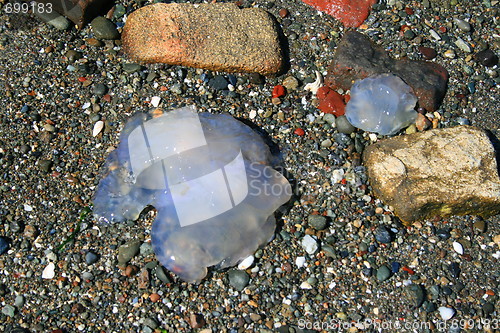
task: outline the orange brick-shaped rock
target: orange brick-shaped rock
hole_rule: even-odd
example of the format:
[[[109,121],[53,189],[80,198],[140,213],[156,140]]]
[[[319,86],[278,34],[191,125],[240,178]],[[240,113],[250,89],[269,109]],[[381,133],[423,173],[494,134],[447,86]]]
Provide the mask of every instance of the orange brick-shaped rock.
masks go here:
[[[174,3],[167,4],[158,3],[153,5],[146,6],[131,13],[128,18],[122,34],[123,48],[134,61],[145,63],[164,63],[219,71],[234,72],[254,72],[266,75],[279,73],[283,68],[283,54],[280,44],[278,27],[274,19],[268,12],[257,8],[239,9],[235,4],[227,3],[200,4]]]

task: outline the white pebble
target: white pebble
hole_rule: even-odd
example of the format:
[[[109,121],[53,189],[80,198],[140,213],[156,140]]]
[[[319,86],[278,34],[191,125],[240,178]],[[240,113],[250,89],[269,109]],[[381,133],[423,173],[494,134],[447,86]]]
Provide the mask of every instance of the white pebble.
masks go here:
[[[255,110],[251,110],[249,114],[249,118],[252,119],[253,119],[257,116],[257,112]]]
[[[301,244],[304,249],[308,254],[313,255],[318,249],[318,244],[316,240],[316,239],[309,235],[305,235],[301,242]]]
[[[161,97],[157,96],[153,96],[155,97],[152,97],[150,102],[153,107],[158,107],[160,103],[161,99]]]
[[[443,320],[447,321],[453,317],[455,313],[455,311],[453,308],[445,307],[439,307],[438,310]]]
[[[45,279],[50,279],[54,278],[55,274],[55,267],[54,263],[51,262],[45,267],[42,273],[42,278]]]
[[[462,245],[458,242],[454,241],[453,244],[453,248],[458,254],[462,255],[464,254],[464,250]]]
[[[100,120],[101,121],[97,121],[94,125],[92,134],[94,138],[96,136],[103,130],[104,126],[104,122]]]
[[[432,37],[437,41],[441,40],[441,38],[439,34],[435,31],[432,29],[430,29],[429,32],[431,36]]]
[[[471,48],[470,47],[463,39],[459,38],[457,38],[456,42],[455,40],[455,45],[461,49],[463,51],[469,53],[471,52]]]
[[[306,262],[306,258],[302,256],[300,256],[296,258],[295,263],[296,264],[298,268],[304,267]]]
[[[32,206],[31,206],[27,204],[22,205],[24,206],[24,210],[29,212],[32,211],[33,211],[33,210]]]
[[[312,287],[307,281],[305,281],[301,283],[300,288],[303,289],[309,290],[313,288]]]
[[[254,261],[254,257],[255,256],[251,255],[250,256],[242,260],[238,265],[238,269],[243,270],[245,270],[253,265]]]
[[[343,169],[335,169],[337,170],[333,170],[332,173],[331,182],[334,184],[339,183],[344,177],[345,173]]]

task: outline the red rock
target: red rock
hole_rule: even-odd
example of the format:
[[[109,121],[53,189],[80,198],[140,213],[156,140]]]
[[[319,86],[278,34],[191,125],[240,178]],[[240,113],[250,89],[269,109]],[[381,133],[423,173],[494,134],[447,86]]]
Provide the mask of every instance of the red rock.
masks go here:
[[[288,16],[289,12],[286,8],[283,8],[279,10],[279,13],[278,13],[281,18],[284,18]]]
[[[419,48],[419,52],[422,54],[423,58],[427,60],[431,60],[435,58],[437,55],[437,53],[435,49],[428,47],[420,46]]]
[[[279,36],[279,28],[271,14],[259,8],[250,8],[240,9],[233,3],[218,3],[200,4],[178,3],[157,3],[140,8],[129,15],[122,34],[123,49],[133,61],[144,63],[164,63],[206,69],[216,71],[257,73],[264,75],[276,74],[283,70],[285,62]]]
[[[359,27],[368,16],[372,5],[376,3],[376,0],[301,0],[305,3],[315,8],[332,16],[341,22],[346,27]]]
[[[286,92],[285,87],[281,85],[277,85],[273,88],[272,97],[275,98],[279,98],[285,96]]]
[[[330,113],[336,116],[340,116],[345,114],[345,105],[343,97],[340,94],[326,86],[322,86],[324,87],[319,88],[316,95],[319,101],[318,109],[325,113]]]
[[[299,136],[301,136],[305,135],[305,131],[303,129],[299,128],[298,128],[294,131],[294,135],[295,134]]]

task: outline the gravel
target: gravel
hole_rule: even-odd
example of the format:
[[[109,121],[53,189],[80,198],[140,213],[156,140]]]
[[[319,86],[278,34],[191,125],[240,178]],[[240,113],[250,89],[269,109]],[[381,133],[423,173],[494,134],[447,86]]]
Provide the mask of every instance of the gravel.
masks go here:
[[[468,216],[425,221],[406,228],[372,192],[360,156],[365,146],[384,137],[345,128],[341,118],[321,114],[311,93],[302,89],[306,83],[315,82],[315,71],[325,74],[335,49],[345,30],[336,20],[298,1],[241,1],[242,7],[259,6],[273,13],[287,38],[290,67],[282,76],[264,78],[256,74],[230,74],[158,64],[146,65],[131,63],[122,52],[120,40],[103,39],[100,43],[90,24],[79,31],[72,26],[62,31],[25,14],[6,14],[3,5],[0,17],[0,81],[1,87],[0,144],[0,332],[80,331],[133,332],[161,330],[168,332],[189,332],[193,323],[206,332],[273,331],[286,332],[312,328],[313,323],[362,323],[368,320],[375,324],[358,331],[376,332],[375,323],[431,323],[436,327],[444,323],[439,308],[444,315],[476,324],[498,317],[500,216],[484,219]],[[101,176],[99,170],[110,150],[117,145],[121,129],[132,113],[148,111],[152,96],[161,97],[160,107],[171,108],[195,103],[201,111],[224,112],[252,122],[276,143],[295,194],[289,205],[277,214],[277,231],[273,241],[255,253],[253,265],[243,270],[214,270],[198,285],[187,284],[159,265],[149,245],[155,209],[146,209],[137,221],[120,224],[102,224],[86,211]],[[490,130],[495,137],[500,137],[499,90],[498,59],[500,40],[496,34],[498,12],[498,1],[403,1],[380,1],[360,30],[396,58],[423,59],[430,56],[450,72],[447,95],[433,117],[439,117],[439,128],[469,123]],[[139,1],[119,0],[110,21],[120,33],[127,14],[141,6]],[[277,84],[287,88],[279,104],[272,104],[272,91]],[[310,216],[325,217],[327,224],[316,228],[308,221]],[[380,242],[376,235],[383,229],[393,234],[391,242]],[[218,76],[225,81],[226,88],[212,87],[208,82]],[[105,123],[102,131],[93,138],[92,128],[97,121]],[[452,242],[463,244],[464,254],[455,253]],[[89,266],[87,254],[97,254],[98,260]],[[394,261],[401,265],[398,271],[392,269]],[[293,134],[300,127],[305,135]],[[414,332],[403,327],[397,332]]]

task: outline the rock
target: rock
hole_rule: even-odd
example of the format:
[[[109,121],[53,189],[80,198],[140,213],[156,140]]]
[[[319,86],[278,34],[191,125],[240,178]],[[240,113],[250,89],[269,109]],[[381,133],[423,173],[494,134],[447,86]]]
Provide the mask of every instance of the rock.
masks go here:
[[[229,284],[235,289],[239,291],[243,290],[248,284],[250,280],[250,277],[245,271],[232,269],[228,272]]]
[[[10,244],[10,242],[8,238],[3,236],[0,236],[0,255],[1,255],[7,252],[9,248]]]
[[[141,64],[133,63],[124,63],[122,67],[125,72],[131,74],[139,71],[143,69],[143,66],[139,65]]]
[[[58,1],[48,1],[48,2],[52,4],[52,8],[57,12],[65,16],[71,20],[80,29],[97,13],[105,9],[109,4],[109,0],[87,0],[83,1],[73,0],[62,0]],[[44,1],[43,3],[47,3],[47,1]],[[37,11],[33,11],[36,13]]]
[[[96,262],[99,258],[100,257],[96,254],[90,251],[86,253],[85,258],[87,265],[90,265]]]
[[[405,292],[406,297],[409,301],[413,309],[419,308],[423,303],[425,299],[425,293],[423,287],[420,285],[415,284],[411,284],[407,286],[406,285],[404,293]]]
[[[312,227],[317,230],[322,230],[326,227],[327,221],[325,217],[320,215],[309,215],[308,218],[308,224]]]
[[[55,264],[51,262],[45,267],[42,273],[42,278],[45,279],[50,279],[54,278],[55,274]]]
[[[465,215],[478,215],[486,217],[500,213],[500,182],[494,148],[487,134],[478,128],[467,126],[459,126],[451,128],[434,130],[382,140],[366,148],[363,157],[371,185],[376,196],[395,209],[395,213],[406,225],[436,216]]]
[[[311,6],[332,16],[341,22],[346,27],[359,27],[368,16],[372,6],[378,1],[375,0],[303,0],[303,2]]]
[[[273,17],[264,10],[257,8],[239,9],[235,4],[229,3],[194,4],[180,3],[158,3],[140,8],[129,15],[123,31],[123,48],[128,55],[136,61],[147,63],[163,63],[207,69],[215,71],[259,73],[265,75],[279,73],[283,68],[284,64],[283,53],[280,45],[278,27]]]
[[[387,244],[391,242],[393,238],[391,233],[388,228],[384,227],[386,226],[381,226],[379,227],[378,227],[375,233],[375,239],[380,243],[382,243]]]
[[[288,91],[296,90],[297,89],[299,85],[299,81],[294,77],[292,76],[288,76],[283,80],[282,84],[286,89]]]
[[[110,40],[119,39],[120,35],[114,23],[108,19],[102,16],[99,16],[92,20],[91,25],[93,33],[95,38],[100,40],[104,39],[105,40]]]
[[[399,77],[412,88],[418,99],[419,106],[429,111],[436,111],[445,94],[448,77],[448,72],[441,65],[431,62],[410,60],[406,58],[399,60],[392,59],[384,49],[372,43],[368,37],[358,32],[350,31],[345,34],[338,46],[332,62],[329,67],[325,82],[329,87],[335,90],[339,89],[349,90],[354,81],[379,74],[386,73],[391,73]]]
[[[376,275],[377,279],[382,282],[383,281],[387,280],[391,275],[391,271],[390,270],[386,265],[383,265],[377,270]]]
[[[439,307],[438,310],[442,319],[446,321],[452,318],[454,315],[456,311],[452,308],[448,307]]]
[[[108,87],[105,85],[101,83],[97,83],[93,88],[93,93],[99,97],[101,97],[105,95],[108,91]]]
[[[206,322],[203,316],[204,315],[192,313],[189,318],[189,322],[192,328],[200,328],[204,326]]]
[[[221,75],[216,75],[216,76],[210,79],[208,85],[212,88],[218,91],[227,89],[228,87],[228,83],[226,79]]]
[[[325,113],[330,113],[336,116],[340,116],[344,115],[345,111],[345,104],[343,98],[340,94],[326,86],[322,86],[324,87],[319,88],[316,95],[319,101],[318,109]]]
[[[5,305],[2,309],[2,313],[6,316],[10,317],[14,317],[15,313],[15,308],[13,306],[9,305]]]
[[[475,60],[483,65],[487,67],[492,67],[496,65],[498,63],[499,59],[497,55],[490,49],[486,49],[477,53],[474,57]]]
[[[309,255],[313,255],[318,249],[318,244],[316,239],[309,235],[305,235],[301,242],[301,244],[304,249]]]
[[[427,60],[431,60],[435,58],[437,55],[437,53],[435,49],[433,48],[421,46],[420,45],[418,49],[421,54],[422,54],[423,58]]]
[[[131,241],[131,242],[121,245],[118,249],[118,254],[117,258],[120,265],[126,263],[132,259],[139,251],[141,243],[140,241]]]
[[[355,131],[355,127],[347,120],[346,116],[343,115],[336,118],[336,125],[337,129],[340,133],[349,134],[353,133]]]

